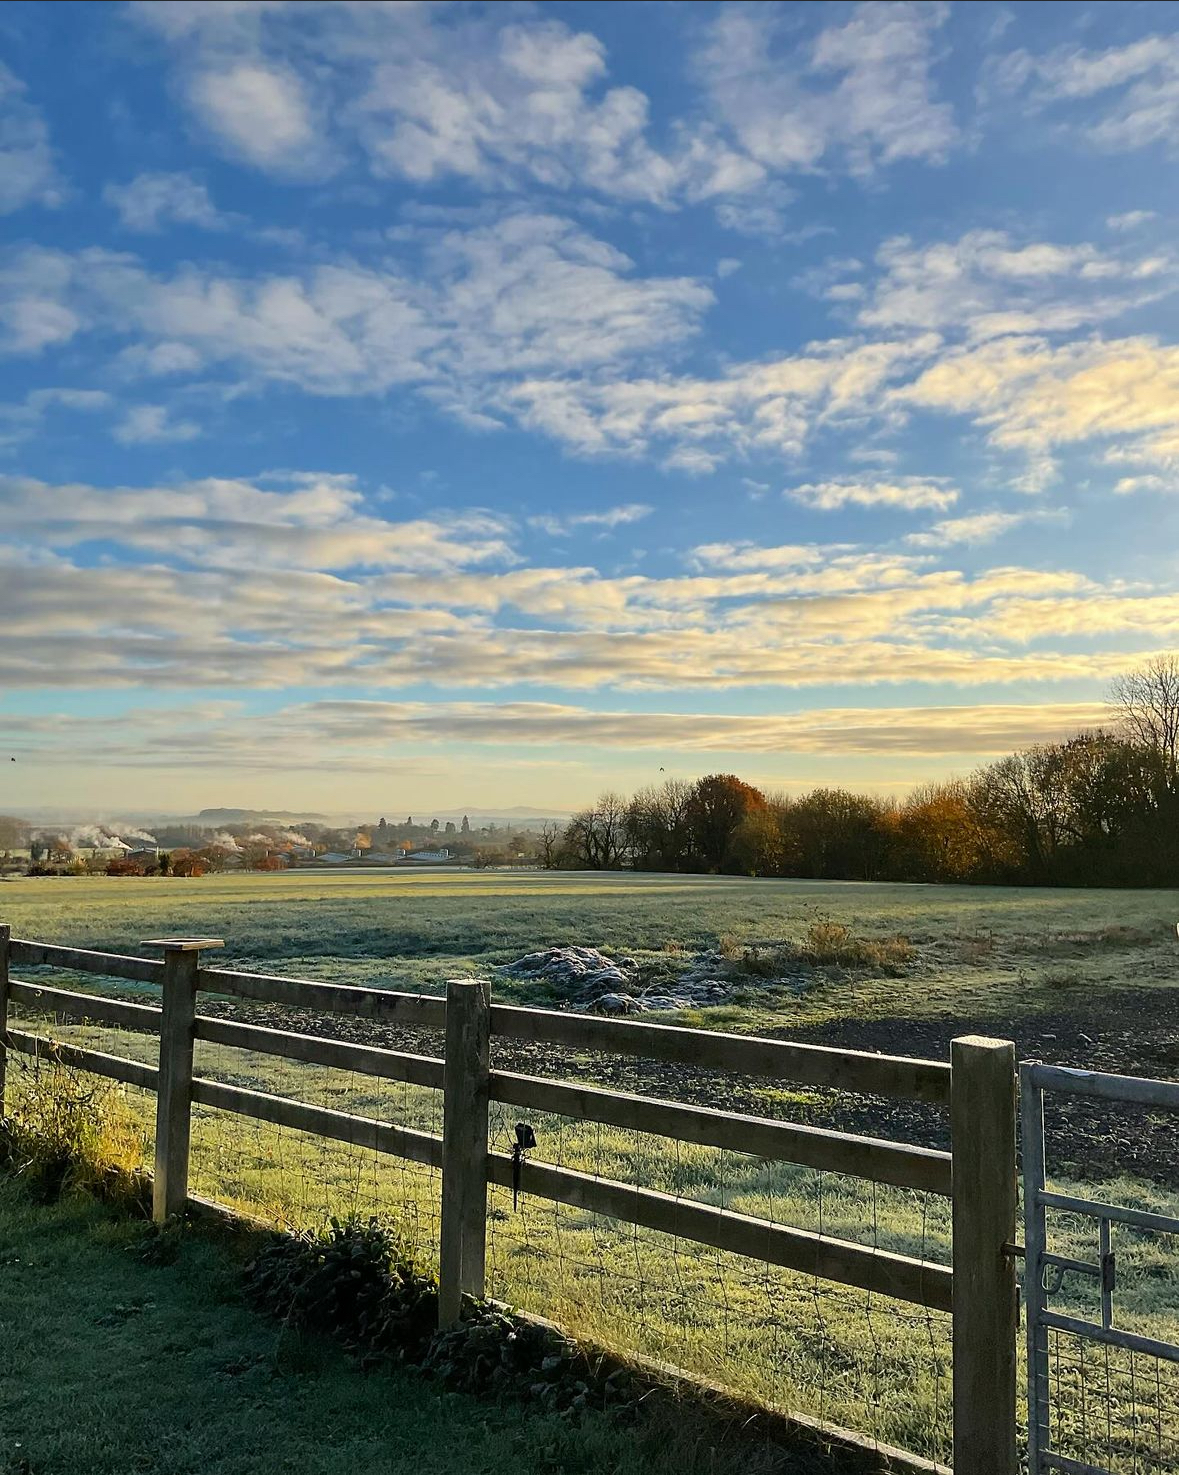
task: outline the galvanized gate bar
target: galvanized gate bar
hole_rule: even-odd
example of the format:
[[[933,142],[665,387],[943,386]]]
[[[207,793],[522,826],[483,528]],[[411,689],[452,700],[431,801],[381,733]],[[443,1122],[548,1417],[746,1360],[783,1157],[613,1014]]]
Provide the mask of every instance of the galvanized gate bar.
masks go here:
[[[1051,1452],[1045,1452],[1042,1456],[1041,1470],[1063,1472],[1063,1475],[1108,1475],[1108,1471],[1097,1466],[1081,1461],[1074,1460]]]
[[[1179,1233],[1179,1222],[1172,1217],[1067,1195],[1047,1190],[1040,1190],[1040,1200],[1045,1206],[1109,1222],[1116,1222],[1158,1233]]]
[[[1110,1346],[1120,1347],[1168,1361],[1179,1363],[1179,1346],[1174,1345],[1119,1329],[1102,1325],[1048,1310],[1044,1310],[1040,1317],[1042,1325]]]
[[[1023,1159],[1025,1263],[1024,1276],[1028,1395],[1028,1475],[1039,1475],[1044,1467],[1043,1457],[1049,1441],[1049,1378],[1048,1333],[1043,1321],[1046,1299],[1044,1291],[1044,1257],[1046,1250],[1046,1217],[1042,1191],[1045,1177],[1044,1091],[1035,1079],[1036,1064],[1027,1062],[1020,1067],[1021,1140]]]
[[[1179,1111],[1179,1083],[1147,1078],[1098,1073],[1069,1067],[1050,1066],[1037,1062],[1029,1062],[1022,1068],[1029,1071],[1032,1080],[1043,1090]]]
[[[1156,1233],[1179,1235],[1179,1218],[1052,1191],[1046,1188],[1044,1091],[1179,1112],[1179,1083],[1105,1074],[1027,1062],[1020,1066],[1021,1123],[1025,1222],[1025,1283],[1028,1407],[1028,1475],[1057,1471],[1067,1475],[1110,1475],[1110,1467],[1072,1458],[1051,1449],[1051,1398],[1048,1336],[1050,1329],[1108,1347],[1119,1348],[1179,1365],[1179,1346],[1113,1326],[1114,1260],[1112,1250],[1112,1225],[1116,1223]],[[1045,1211],[1050,1208],[1096,1220],[1099,1240],[1099,1260],[1093,1263],[1048,1252]],[[1057,1293],[1060,1277],[1070,1271],[1095,1277],[1100,1285],[1101,1323],[1051,1311],[1048,1297]],[[1053,1286],[1047,1285],[1047,1270],[1058,1272]]]

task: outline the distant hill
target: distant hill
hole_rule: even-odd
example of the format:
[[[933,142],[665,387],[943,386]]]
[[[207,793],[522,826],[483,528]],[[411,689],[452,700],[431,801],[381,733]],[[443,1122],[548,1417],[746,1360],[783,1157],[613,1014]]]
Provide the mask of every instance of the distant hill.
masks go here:
[[[476,818],[497,820],[515,818],[550,819],[562,817],[560,813],[555,814],[552,810],[537,809],[524,806],[515,806],[492,811],[474,808],[439,811],[439,818],[450,818],[466,813],[472,821]]]
[[[257,810],[233,808],[208,808],[200,811],[195,817],[186,817],[183,821],[206,827],[218,827],[230,824],[276,822],[286,824],[297,822],[312,822],[327,823],[329,818],[324,814],[306,811]]]
[[[97,822],[113,826],[116,830],[127,825],[218,830],[228,826],[273,824],[292,829],[306,823],[345,828],[353,825],[375,823],[383,812],[392,824],[400,824],[408,810],[386,806],[363,811],[352,810],[332,813],[227,807],[209,807],[191,815],[157,811],[109,811],[44,808],[22,811],[22,817],[37,825],[55,825],[67,828]],[[432,819],[459,824],[465,814],[475,830],[491,825],[501,829],[537,830],[545,821],[565,825],[569,812],[539,809],[527,806],[506,806],[500,810],[475,806],[452,806],[436,809],[414,809],[415,822],[428,825]]]

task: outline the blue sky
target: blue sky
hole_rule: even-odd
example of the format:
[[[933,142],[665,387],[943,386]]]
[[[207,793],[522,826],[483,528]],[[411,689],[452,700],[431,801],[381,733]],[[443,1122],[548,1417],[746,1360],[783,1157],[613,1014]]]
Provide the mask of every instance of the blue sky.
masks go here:
[[[1111,675],[1174,643],[1179,619],[1179,258],[1174,243],[1179,127],[1179,8],[1172,4],[540,5],[7,4],[0,13],[0,733],[11,756],[0,810],[59,804],[110,811],[232,804],[407,811],[452,805],[573,807],[601,789],[724,768],[787,791],[833,780],[894,791],[1099,719]]]

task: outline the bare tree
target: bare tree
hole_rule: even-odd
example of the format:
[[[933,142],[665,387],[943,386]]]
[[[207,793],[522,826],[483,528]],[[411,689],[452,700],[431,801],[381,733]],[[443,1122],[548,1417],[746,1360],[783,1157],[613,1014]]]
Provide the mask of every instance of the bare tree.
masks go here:
[[[16,817],[5,815],[0,815],[0,850],[25,847],[29,842],[30,827],[29,822]]]
[[[624,798],[616,793],[608,792],[600,795],[594,807],[579,812],[572,817],[565,831],[564,843],[577,866],[589,869],[614,869],[621,864],[626,846],[626,826],[627,804]]]
[[[640,790],[629,803],[626,821],[627,837],[626,842],[636,868],[677,871],[682,868],[688,858],[690,850],[689,815],[693,786],[680,780],[668,779],[661,785]]]
[[[1160,791],[1158,798],[1175,797],[1179,792],[1179,656],[1168,654],[1156,656],[1136,671],[1116,678],[1110,689],[1110,702],[1118,714],[1124,731],[1129,740],[1148,754],[1156,767]]]
[[[555,821],[546,821],[541,827],[539,841],[542,865],[547,869],[556,868],[562,833],[560,826]]]

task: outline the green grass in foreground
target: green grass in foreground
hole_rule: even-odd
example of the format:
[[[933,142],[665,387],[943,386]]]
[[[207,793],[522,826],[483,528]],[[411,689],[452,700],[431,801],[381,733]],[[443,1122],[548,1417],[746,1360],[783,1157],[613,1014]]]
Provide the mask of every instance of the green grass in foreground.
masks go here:
[[[494,1189],[489,1214],[489,1291],[512,1304],[548,1317],[582,1338],[679,1366],[777,1408],[804,1412],[933,1458],[949,1457],[950,1352],[948,1318],[573,1210],[526,1199],[513,1213],[510,1194]],[[793,1224],[946,1262],[950,1250],[947,1204],[780,1164],[576,1124],[536,1118],[546,1155],[572,1166]],[[197,1107],[193,1123],[192,1189],[284,1226],[319,1226],[329,1212],[376,1214],[402,1231],[426,1265],[435,1260],[438,1229],[438,1174],[364,1150]],[[203,1064],[210,1073],[341,1108],[437,1130],[435,1093],[388,1085],[237,1051]],[[1126,1329],[1179,1341],[1174,1259],[1156,1236],[1118,1232],[1118,1323]],[[1162,1394],[1150,1369],[1114,1366],[1119,1422],[1126,1425],[1115,1471],[1148,1475],[1168,1466],[1137,1463],[1162,1440],[1179,1455],[1179,1425],[1156,1412]],[[150,1162],[151,1098],[139,1091],[106,1086],[109,1141],[124,1167]],[[1082,1375],[1075,1368],[1056,1389],[1061,1413],[1085,1447],[1086,1406],[1112,1370],[1099,1362]],[[1126,1180],[1101,1185],[1103,1198],[1158,1212],[1172,1212],[1173,1198],[1158,1187]],[[1063,1215],[1054,1226],[1055,1248],[1074,1257],[1093,1258],[1093,1224]],[[72,1038],[131,1054],[150,1053],[152,1040],[84,1026],[64,1026]],[[1092,1318],[1098,1314],[1094,1287],[1076,1278],[1056,1305]],[[22,1056],[12,1060],[13,1116],[22,1121],[28,1066]],[[1161,1369],[1168,1406],[1179,1390],[1168,1369]],[[510,1114],[497,1120],[492,1140],[507,1136]],[[0,1307],[9,1287],[9,1272],[0,1266]],[[61,1071],[85,1090],[91,1078]],[[48,1097],[61,1100],[60,1082]]]
[[[711,877],[296,872],[289,875],[209,877],[199,881],[23,881],[0,887],[0,916],[26,936],[130,952],[141,938],[188,931],[226,937],[224,961],[339,982],[441,988],[446,977],[489,968],[549,942],[587,942],[669,965],[727,936],[743,943],[802,937],[813,921],[829,918],[869,941],[904,934],[914,951],[902,978],[868,967],[817,976],[801,995],[764,994],[755,978],[748,997],[698,1015],[698,1022],[734,1029],[889,1016],[919,1020],[966,1011],[973,1026],[1009,1033],[1012,1017],[1099,1001],[1130,984],[1158,987],[1162,1011],[1175,976],[1175,893],[1023,890],[761,881]],[[492,1196],[488,1267],[492,1292],[595,1340],[672,1362],[772,1404],[813,1414],[930,1456],[948,1456],[949,1350],[946,1319],[570,1210],[527,1201],[518,1215],[498,1190]],[[554,1119],[537,1121],[543,1159],[944,1263],[950,1251],[946,1204],[798,1169]],[[200,1109],[194,1119],[193,1187],[280,1223],[307,1224],[353,1208],[393,1218],[431,1256],[437,1243],[437,1176],[385,1158]],[[435,1095],[229,1050],[198,1047],[198,1071],[209,1076],[437,1132],[441,1123]],[[1119,1316],[1128,1330],[1179,1338],[1177,1283],[1171,1251],[1145,1242],[1119,1245]],[[153,1059],[154,1041],[92,1026],[56,1026],[51,1033],[118,1054]],[[1168,1212],[1175,1195],[1143,1182],[1101,1184],[1099,1198]],[[1092,1224],[1064,1220],[1056,1227],[1061,1251],[1092,1258]],[[792,1115],[786,1093],[768,1093],[766,1115]],[[1091,1289],[1081,1282],[1064,1289],[1090,1315]],[[498,1114],[492,1140],[502,1146],[515,1116]],[[494,974],[498,995],[520,997],[520,985]],[[1139,1385],[1122,1400],[1138,1421]],[[1140,1471],[1131,1446],[1121,1469]],[[1165,1435],[1179,1447],[1179,1420]]]
[[[777,1409],[809,1415],[931,1458],[948,1458],[950,1436],[949,1317],[527,1196],[515,1212],[509,1191],[491,1190],[488,1225],[488,1292],[518,1308],[547,1317],[581,1338],[682,1368]],[[943,1200],[782,1163],[531,1113],[539,1140],[538,1158],[623,1182],[634,1182],[703,1203],[945,1263],[949,1252],[949,1205]],[[423,1264],[437,1264],[440,1183],[438,1172],[367,1150],[198,1106],[194,1109],[190,1184],[194,1192],[283,1227],[319,1227],[329,1213],[374,1215],[396,1226]],[[441,1132],[440,1093],[201,1043],[196,1056],[198,1074],[436,1133]],[[107,1087],[109,1125],[128,1123],[118,1135],[135,1166],[149,1163],[154,1098],[131,1088]],[[110,1053],[155,1060],[155,1038],[93,1026],[63,1023],[47,1032]],[[24,1088],[33,1077],[26,1056],[11,1065],[14,1116],[22,1118]],[[495,1107],[490,1136],[497,1148],[509,1141],[517,1110]],[[64,1099],[68,1083],[94,1079],[62,1071],[48,1100]]]
[[[668,1440],[666,1427],[636,1432],[595,1418],[573,1426],[551,1417],[443,1391],[416,1374],[362,1373],[334,1347],[287,1335],[239,1304],[237,1267],[228,1248],[195,1235],[187,1237],[175,1264],[149,1267],[135,1252],[143,1227],[80,1195],[51,1206],[34,1205],[13,1182],[0,1180],[0,1471],[5,1475],[241,1475],[367,1475],[412,1470],[415,1475],[505,1475],[548,1471],[645,1475],[662,1471],[723,1473],[730,1462],[706,1446]],[[741,1460],[743,1475],[751,1471],[747,1450]]]

